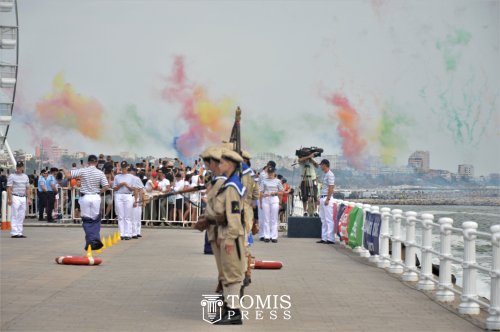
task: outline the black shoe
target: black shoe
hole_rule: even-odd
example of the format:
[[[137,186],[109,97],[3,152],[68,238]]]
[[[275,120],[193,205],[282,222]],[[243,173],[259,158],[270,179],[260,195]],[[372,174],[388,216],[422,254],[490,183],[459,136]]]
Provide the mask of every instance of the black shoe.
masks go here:
[[[138,234],[137,235],[138,238],[142,238],[142,235]]]
[[[17,238],[28,238],[24,235],[17,235]]]
[[[228,308],[224,313],[222,319],[215,323],[213,324],[216,325],[241,325],[242,323],[242,318],[240,309],[232,309]]]
[[[136,235],[131,237],[133,238],[131,239],[138,239],[138,236]]]
[[[270,239],[266,239],[268,238],[264,239],[265,244],[266,243],[269,243],[270,241]]]
[[[276,239],[272,239],[271,241],[272,243],[276,243],[279,241]]]
[[[308,216],[308,213],[306,211],[304,214],[304,217]]]
[[[321,243],[322,244],[327,242],[322,240],[321,240],[316,242],[317,243]]]
[[[251,281],[251,279],[249,277],[245,277],[243,281],[243,285],[244,287],[248,287],[250,285]]]
[[[326,244],[335,244],[335,242],[331,241],[326,241]]]
[[[314,213],[314,217],[318,217],[319,216],[318,213]]]
[[[18,238],[21,236],[19,235],[12,235],[11,238]]]
[[[124,237],[124,240],[131,240],[131,237]]]
[[[39,216],[38,221],[44,221],[46,220],[42,217],[40,217]]]
[[[100,240],[99,242],[95,242],[91,244],[91,249],[94,250],[98,250],[102,248],[103,246],[103,244]]]
[[[126,238],[122,236],[121,235],[120,239],[123,240]]]
[[[263,241],[266,239],[264,237],[259,237],[261,238],[258,240]]]

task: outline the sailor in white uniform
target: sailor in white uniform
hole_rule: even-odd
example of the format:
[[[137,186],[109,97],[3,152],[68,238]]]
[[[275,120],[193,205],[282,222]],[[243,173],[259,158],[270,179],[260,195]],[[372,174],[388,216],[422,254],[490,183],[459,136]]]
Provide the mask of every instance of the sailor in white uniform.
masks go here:
[[[122,161],[120,165],[122,173],[116,175],[113,182],[113,186],[115,201],[115,208],[118,219],[118,225],[121,239],[126,240],[130,240],[132,237],[132,223],[134,207],[136,207],[138,203],[134,202],[138,190],[136,176],[128,173],[128,164],[126,161]]]
[[[31,193],[28,176],[24,172],[24,164],[21,160],[16,163],[16,173],[10,174],[7,180],[7,204],[12,207],[11,220],[11,238],[27,238],[23,233],[23,224],[25,217],[27,204],[31,205]]]
[[[322,236],[321,240],[316,242],[319,243],[334,244],[333,212],[333,194],[335,182],[335,178],[333,173],[330,169],[330,164],[327,159],[323,159],[320,163],[320,167],[324,174],[322,181],[320,200],[319,209],[319,214],[321,219],[322,225]]]

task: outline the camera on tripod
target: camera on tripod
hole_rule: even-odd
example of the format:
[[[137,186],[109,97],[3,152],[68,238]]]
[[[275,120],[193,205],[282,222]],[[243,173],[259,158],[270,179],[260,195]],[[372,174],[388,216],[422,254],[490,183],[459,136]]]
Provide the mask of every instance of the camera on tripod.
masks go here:
[[[296,150],[296,156],[299,158],[305,157],[310,155],[314,153],[314,157],[320,157],[324,150],[320,148],[316,147],[305,147],[298,150]]]

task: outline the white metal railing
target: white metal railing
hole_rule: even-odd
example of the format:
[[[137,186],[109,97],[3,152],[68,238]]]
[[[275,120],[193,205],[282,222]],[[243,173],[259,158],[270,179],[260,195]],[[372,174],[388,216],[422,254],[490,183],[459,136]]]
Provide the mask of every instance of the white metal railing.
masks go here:
[[[402,275],[403,280],[417,282],[417,288],[421,290],[435,290],[436,286],[435,299],[442,302],[449,302],[454,300],[456,295],[460,296],[459,312],[463,314],[475,315],[480,313],[480,307],[486,308],[489,314],[486,321],[486,328],[492,330],[500,330],[500,224],[491,226],[489,232],[481,232],[477,230],[478,224],[472,221],[462,223],[461,228],[453,227],[453,220],[449,218],[440,218],[436,224],[433,215],[425,213],[418,218],[418,214],[412,211],[404,212],[399,209],[381,208],[366,204],[362,206],[359,202],[356,206],[363,209],[365,218],[367,212],[381,215],[380,235],[378,233],[379,249],[378,255],[372,255],[364,248],[354,248],[354,251],[376,263],[378,267],[386,268],[388,272]],[[491,268],[479,265],[476,260],[476,242],[478,238],[484,239],[491,247]],[[478,271],[487,273],[490,278],[489,302],[479,298],[477,290],[478,279],[476,275]],[[451,237],[457,234],[463,238],[464,245],[462,258],[453,257],[451,250]],[[463,270],[463,283],[462,288],[452,286],[451,263],[459,264]],[[440,264],[438,280],[432,275],[432,257],[439,259]],[[421,269],[416,268],[415,261],[417,251],[421,251]],[[349,205],[354,203],[341,200],[333,200],[338,207],[342,204]],[[433,241],[433,229],[437,229],[439,233],[439,241]],[[405,256],[403,261],[402,253],[403,243],[405,247]],[[403,224],[407,230],[404,234],[400,229]],[[421,232],[421,236],[416,236],[417,227]],[[440,249],[435,250],[433,244]],[[391,253],[388,251],[391,244]]]

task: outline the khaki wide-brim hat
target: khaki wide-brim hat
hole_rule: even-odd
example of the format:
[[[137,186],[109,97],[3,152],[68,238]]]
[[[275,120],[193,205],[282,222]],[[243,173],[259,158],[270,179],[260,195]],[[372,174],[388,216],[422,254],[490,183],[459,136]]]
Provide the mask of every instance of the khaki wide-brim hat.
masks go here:
[[[234,162],[239,163],[243,162],[243,158],[236,152],[228,149],[222,149],[222,158],[224,158],[230,160]]]
[[[234,151],[235,149],[235,144],[231,142],[223,142],[221,146],[221,148],[230,150]]]
[[[208,157],[209,157],[216,160],[220,161],[222,156],[222,149],[215,147],[211,147],[208,153]]]
[[[209,152],[212,147],[210,147],[206,148],[203,152],[200,153],[199,157],[203,159],[205,159],[209,157],[208,152],[209,154]]]
[[[248,151],[244,150],[243,149],[241,154],[243,158],[250,160],[252,157]]]

